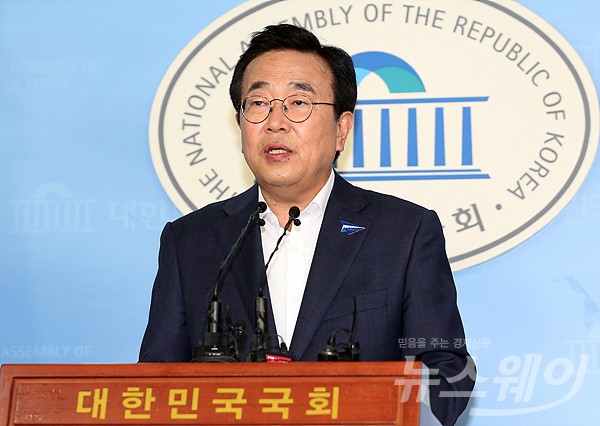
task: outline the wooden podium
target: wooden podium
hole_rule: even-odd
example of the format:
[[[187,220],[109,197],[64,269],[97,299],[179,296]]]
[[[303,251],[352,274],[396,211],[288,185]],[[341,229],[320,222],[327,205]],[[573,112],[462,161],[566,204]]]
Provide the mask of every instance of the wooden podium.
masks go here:
[[[223,425],[393,425],[416,426],[419,421],[420,364],[399,362],[313,363],[298,362],[285,364],[272,363],[144,364],[2,365],[0,372],[0,426],[17,425]]]

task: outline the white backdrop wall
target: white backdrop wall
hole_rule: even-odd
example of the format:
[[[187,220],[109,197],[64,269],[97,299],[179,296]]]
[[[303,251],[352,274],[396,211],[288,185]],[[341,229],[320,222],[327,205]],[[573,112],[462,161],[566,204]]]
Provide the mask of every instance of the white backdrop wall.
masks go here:
[[[164,223],[181,215],[158,182],[149,153],[148,124],[153,97],[165,72],[182,48],[213,20],[240,4],[240,0],[156,0],[152,1],[0,0],[0,363],[135,363],[146,321],[157,256],[159,236]],[[468,425],[543,424],[598,424],[600,390],[600,161],[597,157],[587,178],[573,200],[548,226],[514,249],[487,262],[455,273],[460,308],[480,376],[478,393],[461,422]],[[598,88],[600,84],[600,5],[596,0],[558,1],[518,0],[557,29],[578,52]]]

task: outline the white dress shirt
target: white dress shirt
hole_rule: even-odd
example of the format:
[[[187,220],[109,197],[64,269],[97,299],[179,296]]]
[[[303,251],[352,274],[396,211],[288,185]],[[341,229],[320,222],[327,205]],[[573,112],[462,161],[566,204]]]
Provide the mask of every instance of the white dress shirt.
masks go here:
[[[273,310],[277,333],[289,347],[291,342],[317,241],[321,226],[325,209],[333,187],[334,179],[334,174],[332,170],[328,181],[311,202],[301,213],[299,217],[301,225],[292,227],[282,240],[268,267],[267,275],[270,297],[270,301]],[[264,258],[266,262],[273,251],[277,240],[283,233],[276,216],[268,207],[262,217],[265,221],[265,225],[261,229],[261,237]],[[259,201],[265,200],[259,186]]]

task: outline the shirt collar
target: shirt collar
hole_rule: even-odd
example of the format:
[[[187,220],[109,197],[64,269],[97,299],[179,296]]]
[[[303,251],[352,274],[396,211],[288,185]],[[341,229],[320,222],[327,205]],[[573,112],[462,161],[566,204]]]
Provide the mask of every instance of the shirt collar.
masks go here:
[[[327,204],[333,188],[335,179],[335,175],[332,168],[329,178],[325,184],[305,209],[301,213],[301,217],[303,212],[311,215],[315,214],[318,215],[322,215],[325,210]],[[277,220],[267,203],[267,209],[264,214],[265,220]],[[258,193],[258,201],[265,201],[259,184]]]

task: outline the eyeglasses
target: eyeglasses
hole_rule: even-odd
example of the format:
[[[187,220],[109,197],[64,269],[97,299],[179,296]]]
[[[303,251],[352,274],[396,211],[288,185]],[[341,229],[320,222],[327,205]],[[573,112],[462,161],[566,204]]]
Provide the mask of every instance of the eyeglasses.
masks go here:
[[[239,107],[245,119],[251,123],[257,124],[266,120],[273,108],[273,102],[278,101],[282,102],[282,108],[285,116],[291,121],[295,123],[299,123],[305,121],[310,117],[314,105],[328,105],[335,106],[335,103],[319,102],[314,102],[305,95],[295,94],[282,99],[275,98],[271,100],[261,96],[250,96],[244,99]]]

